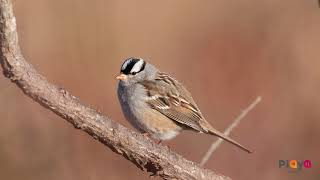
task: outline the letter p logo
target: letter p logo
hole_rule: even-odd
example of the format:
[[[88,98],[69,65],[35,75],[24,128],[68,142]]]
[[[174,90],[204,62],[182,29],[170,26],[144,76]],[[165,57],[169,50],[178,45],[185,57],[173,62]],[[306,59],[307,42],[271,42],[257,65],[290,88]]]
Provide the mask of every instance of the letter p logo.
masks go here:
[[[284,160],[279,160],[279,168],[281,168],[285,166],[286,165],[286,161]]]

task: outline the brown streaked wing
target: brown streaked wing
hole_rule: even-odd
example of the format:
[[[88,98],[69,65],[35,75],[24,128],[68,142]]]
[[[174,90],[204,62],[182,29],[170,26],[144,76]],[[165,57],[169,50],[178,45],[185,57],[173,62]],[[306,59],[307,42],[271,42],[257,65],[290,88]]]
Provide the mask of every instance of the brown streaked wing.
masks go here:
[[[149,98],[147,102],[150,106],[152,108],[158,111],[162,114],[178,123],[182,124],[191,128],[198,131],[204,131],[199,122],[204,120],[202,115],[197,106],[192,98],[190,93],[176,80],[175,80],[168,75],[164,73],[160,73],[153,83],[153,81],[146,81],[142,83],[145,88],[148,89],[148,94]]]

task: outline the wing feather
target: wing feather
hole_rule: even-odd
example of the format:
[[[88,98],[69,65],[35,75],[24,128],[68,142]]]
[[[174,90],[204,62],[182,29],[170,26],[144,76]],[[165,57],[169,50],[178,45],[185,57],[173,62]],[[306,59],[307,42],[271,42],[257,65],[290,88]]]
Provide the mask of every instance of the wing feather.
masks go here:
[[[150,107],[158,111],[162,114],[176,122],[198,131],[204,131],[199,122],[204,119],[200,111],[192,98],[190,93],[176,80],[172,78],[168,75],[164,73],[159,73],[155,81],[146,81],[141,84],[148,90],[147,96],[148,94],[147,102]]]

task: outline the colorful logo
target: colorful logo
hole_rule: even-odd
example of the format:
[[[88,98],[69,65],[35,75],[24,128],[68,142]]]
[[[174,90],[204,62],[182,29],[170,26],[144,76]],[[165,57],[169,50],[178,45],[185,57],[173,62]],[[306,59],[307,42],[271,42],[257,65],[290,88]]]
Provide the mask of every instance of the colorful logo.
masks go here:
[[[295,170],[300,170],[304,168],[304,169],[308,169],[312,167],[312,163],[311,160],[279,160],[279,168],[287,168]]]

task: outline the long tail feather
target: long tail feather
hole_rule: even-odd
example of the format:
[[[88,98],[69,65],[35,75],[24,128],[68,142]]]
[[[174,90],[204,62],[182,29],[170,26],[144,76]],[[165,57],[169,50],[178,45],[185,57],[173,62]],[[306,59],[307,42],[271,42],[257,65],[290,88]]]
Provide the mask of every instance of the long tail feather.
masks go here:
[[[245,151],[249,153],[252,153],[252,151],[245,147],[240,144],[234,140],[226,136],[222,133],[217,130],[213,129],[215,128],[210,128],[209,132],[208,133],[219,137],[220,138],[221,138],[226,141],[236,146]]]

